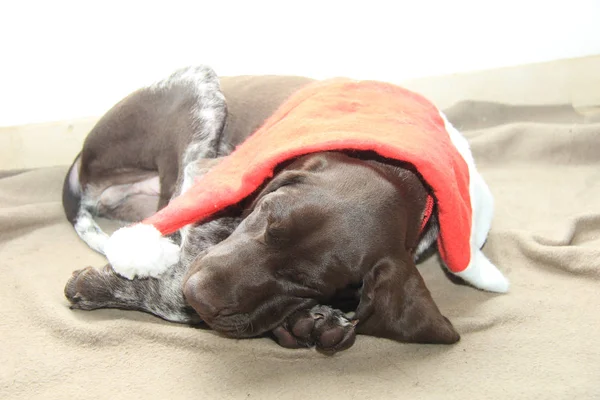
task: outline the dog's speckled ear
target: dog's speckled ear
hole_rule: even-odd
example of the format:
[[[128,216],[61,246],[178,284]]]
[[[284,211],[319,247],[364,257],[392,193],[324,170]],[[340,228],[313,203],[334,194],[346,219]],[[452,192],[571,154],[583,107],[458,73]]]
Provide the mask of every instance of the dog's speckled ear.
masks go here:
[[[404,342],[450,344],[455,343],[461,338],[448,319],[441,314],[416,267],[409,257],[405,260],[396,260],[389,258],[382,259],[375,265],[364,279],[363,287],[360,301],[355,318],[359,320],[357,333],[387,338]]]

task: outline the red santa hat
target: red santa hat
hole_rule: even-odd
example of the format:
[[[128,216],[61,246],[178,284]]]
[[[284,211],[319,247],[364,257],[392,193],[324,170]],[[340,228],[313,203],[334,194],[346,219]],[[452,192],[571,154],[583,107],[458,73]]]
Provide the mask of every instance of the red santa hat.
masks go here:
[[[411,163],[431,188],[436,199],[439,225],[438,248],[443,261],[450,271],[479,288],[499,292],[508,291],[509,282],[480,250],[489,232],[493,211],[493,199],[487,186],[477,171],[466,139],[451,125],[437,108],[422,96],[397,86],[382,82],[335,79],[310,84],[297,92],[284,103],[263,126],[214,168],[198,179],[188,191],[171,201],[165,208],[138,224],[118,230],[111,236],[105,248],[106,254],[115,271],[126,277],[158,275],[179,260],[179,247],[164,237],[191,223],[199,222],[249,196],[273,175],[275,168],[284,161],[313,152],[344,150],[373,151],[384,157]]]

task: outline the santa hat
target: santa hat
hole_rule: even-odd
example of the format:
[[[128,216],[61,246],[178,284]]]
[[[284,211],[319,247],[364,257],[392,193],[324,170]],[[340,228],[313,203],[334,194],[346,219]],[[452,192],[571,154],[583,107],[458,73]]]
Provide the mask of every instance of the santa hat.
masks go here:
[[[479,288],[499,292],[508,291],[509,282],[480,250],[489,232],[493,211],[493,199],[487,186],[477,171],[466,139],[452,126],[435,106],[420,95],[388,83],[334,79],[310,84],[297,92],[284,103],[263,126],[214,168],[198,179],[188,191],[171,201],[165,208],[138,224],[121,229],[114,233],[106,245],[106,254],[115,271],[127,277],[140,276],[156,276],[178,261],[179,247],[164,237],[189,224],[202,221],[229,206],[236,204],[250,195],[273,175],[275,168],[284,161],[315,152],[345,150],[373,151],[384,157],[411,163],[431,188],[436,199],[439,225],[438,248],[442,259],[449,270]]]

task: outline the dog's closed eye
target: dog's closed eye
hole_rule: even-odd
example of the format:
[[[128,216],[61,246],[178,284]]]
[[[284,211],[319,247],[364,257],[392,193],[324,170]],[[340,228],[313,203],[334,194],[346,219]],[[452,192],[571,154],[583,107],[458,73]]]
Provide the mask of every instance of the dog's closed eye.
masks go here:
[[[294,171],[286,171],[280,174],[271,181],[265,188],[261,194],[261,196],[274,192],[283,187],[298,184],[304,182],[307,177],[307,173],[303,171]]]
[[[285,171],[277,176],[263,188],[260,193],[252,202],[249,207],[245,209],[242,215],[243,218],[247,217],[260,203],[262,208],[271,206],[262,201],[266,196],[275,192],[284,187],[302,183],[306,179],[307,173],[300,171]]]
[[[285,221],[282,220],[275,217],[271,214],[268,219],[268,224],[265,230],[264,236],[264,240],[267,245],[276,246],[282,246],[290,242],[290,233],[289,224]]]

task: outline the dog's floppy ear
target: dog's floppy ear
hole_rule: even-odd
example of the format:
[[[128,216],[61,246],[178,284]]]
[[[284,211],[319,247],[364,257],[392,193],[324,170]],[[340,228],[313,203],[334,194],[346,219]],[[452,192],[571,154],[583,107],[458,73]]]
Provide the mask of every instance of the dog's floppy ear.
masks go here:
[[[408,258],[400,260],[386,258],[379,261],[371,270],[364,279],[360,302],[356,312],[356,320],[358,318],[357,333],[388,338],[404,342],[453,344],[461,338],[448,319],[443,316],[434,302],[422,278],[413,262]]]

